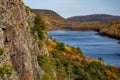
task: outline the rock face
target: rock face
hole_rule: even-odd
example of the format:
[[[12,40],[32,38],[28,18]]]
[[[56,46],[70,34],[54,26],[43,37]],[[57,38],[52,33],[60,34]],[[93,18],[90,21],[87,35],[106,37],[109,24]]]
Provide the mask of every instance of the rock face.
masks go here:
[[[3,48],[4,46],[4,41],[3,32],[1,28],[0,29],[0,48]]]
[[[36,77],[40,78],[42,74],[42,70],[41,69],[38,65],[37,59],[37,55],[40,54],[40,51],[37,44],[35,39],[31,36],[30,30],[28,22],[33,24],[31,24],[31,26],[35,23],[33,23],[35,16],[32,12],[28,11],[25,10],[27,10],[22,1],[20,0],[0,0],[0,47],[2,51],[2,48],[4,52],[1,56],[0,54],[0,63],[1,65],[5,64],[9,64],[12,67],[11,76],[6,74],[3,74],[2,78],[0,75],[0,79],[13,80],[34,80],[35,76]],[[36,51],[34,51],[34,48],[36,48]],[[46,49],[46,52],[44,51],[45,54],[47,51]],[[45,47],[44,48],[45,50]]]

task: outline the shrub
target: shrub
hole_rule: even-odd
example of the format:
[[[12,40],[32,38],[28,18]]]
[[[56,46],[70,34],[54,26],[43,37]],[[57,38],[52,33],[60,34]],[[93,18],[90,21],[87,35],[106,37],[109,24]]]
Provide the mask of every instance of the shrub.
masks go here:
[[[70,78],[73,76],[73,64],[70,62],[69,61],[66,65],[66,67],[67,77]]]
[[[53,62],[52,62],[50,57],[46,55],[41,55],[39,56],[38,57],[38,62],[41,67],[45,72],[43,77],[42,80],[55,80],[54,74],[54,70],[55,68]]]
[[[2,48],[0,48],[0,55],[4,54],[4,49]]]
[[[65,47],[64,43],[60,42],[62,43],[57,43],[57,49],[61,51],[65,51]]]
[[[27,6],[25,6],[25,10],[28,15],[30,11],[30,8]]]
[[[82,52],[80,48],[78,46],[77,50],[77,54],[78,53],[82,54]]]
[[[103,61],[102,57],[99,57],[98,60]]]
[[[57,40],[55,39],[52,40],[55,42],[57,42]]]
[[[108,70],[106,70],[105,73],[108,77],[109,76],[110,79],[113,80],[117,80],[118,78],[116,74],[112,72],[111,72]]]
[[[55,78],[48,73],[45,73],[42,78],[41,80],[55,80]]]
[[[43,45],[42,41],[38,41],[38,46],[40,50],[44,45]]]
[[[53,49],[52,52],[51,52],[53,57],[55,58],[59,58],[60,56],[57,50],[58,49]]]

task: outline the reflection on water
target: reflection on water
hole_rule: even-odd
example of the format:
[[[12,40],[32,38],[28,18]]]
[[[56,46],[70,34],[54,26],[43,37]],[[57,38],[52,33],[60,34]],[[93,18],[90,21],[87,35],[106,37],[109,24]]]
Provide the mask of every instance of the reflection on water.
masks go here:
[[[97,32],[89,31],[91,32],[86,31],[82,32],[84,31],[49,31],[48,35],[51,36],[61,42],[65,42],[63,43],[68,44],[75,47],[80,47],[81,49],[84,53],[84,54],[93,58],[95,58],[102,57],[104,61],[108,64],[113,64],[117,66],[120,66],[120,44],[116,43],[119,41],[114,39],[113,39],[105,37],[104,37],[97,35]]]

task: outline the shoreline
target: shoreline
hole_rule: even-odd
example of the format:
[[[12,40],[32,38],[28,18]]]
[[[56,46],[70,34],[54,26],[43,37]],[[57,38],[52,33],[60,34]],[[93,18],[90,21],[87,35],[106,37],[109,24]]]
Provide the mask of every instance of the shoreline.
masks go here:
[[[66,31],[65,33],[71,33],[71,32],[69,32],[69,31],[73,31],[74,32],[73,30],[50,30],[53,31],[54,34],[54,31],[55,31],[55,34],[56,32],[63,31],[64,34],[64,31]],[[98,35],[98,33],[97,32],[92,30],[92,31],[89,31],[95,33],[93,35],[99,36],[104,38],[103,36]],[[114,40],[114,44],[116,44],[117,45],[118,40],[113,39]],[[83,52],[85,56],[91,57],[91,58],[95,58],[95,57],[92,57],[85,54],[85,52]],[[81,33],[82,31],[79,30],[79,31],[77,31],[75,33],[80,31]],[[88,36],[89,36],[89,32],[88,31],[85,31],[88,32]],[[112,39],[108,37],[107,39]],[[118,54],[115,54],[115,56]],[[83,41],[84,43],[85,41]],[[120,45],[118,44],[118,46]],[[80,48],[82,48],[79,46]],[[84,31],[83,31],[84,34]],[[73,46],[76,47],[76,46]],[[78,34],[80,34],[78,33]],[[105,37],[106,38],[106,36]],[[83,50],[81,49],[83,51]],[[67,31],[68,31],[68,32]],[[67,36],[66,36],[67,37]],[[71,36],[72,37],[72,36]],[[74,37],[74,36],[73,37]],[[110,45],[110,44],[109,45]],[[97,52],[97,51],[96,51]],[[99,54],[99,53],[98,53]],[[96,58],[97,59],[97,58]],[[119,66],[118,67],[119,67]]]
[[[88,31],[93,31],[98,32],[98,35],[102,36],[106,36],[106,37],[114,39],[119,40],[118,43],[119,45],[120,43],[120,37],[113,36],[106,33],[100,33],[100,30],[77,30],[65,29],[52,29],[47,31],[60,31],[58,30],[65,31],[84,31],[82,32],[86,31],[90,32]]]

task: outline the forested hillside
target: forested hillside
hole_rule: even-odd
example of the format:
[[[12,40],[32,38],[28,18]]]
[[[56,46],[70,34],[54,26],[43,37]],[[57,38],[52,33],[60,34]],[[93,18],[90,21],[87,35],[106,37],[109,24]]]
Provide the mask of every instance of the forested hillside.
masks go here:
[[[109,21],[115,21],[120,20],[120,16],[116,16],[105,14],[93,14],[93,15],[79,16],[74,16],[66,19],[70,21],[84,22],[99,22],[97,21],[102,22],[109,22],[107,21],[111,22]]]
[[[108,23],[105,27],[100,30],[100,34],[102,35],[106,35],[114,38],[120,39],[120,21],[116,21],[114,22]]]
[[[66,19],[65,19],[55,12],[51,10],[44,10],[34,9],[35,12],[42,16],[42,17],[45,22],[48,29],[48,30],[59,29],[61,28],[62,30],[62,27],[66,25],[67,27],[68,23]]]

